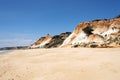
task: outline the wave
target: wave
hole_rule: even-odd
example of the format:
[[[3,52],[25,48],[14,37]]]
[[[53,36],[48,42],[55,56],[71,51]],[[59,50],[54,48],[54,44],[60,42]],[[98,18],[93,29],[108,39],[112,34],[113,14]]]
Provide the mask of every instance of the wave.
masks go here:
[[[14,50],[0,50],[0,54],[7,53],[8,53]]]

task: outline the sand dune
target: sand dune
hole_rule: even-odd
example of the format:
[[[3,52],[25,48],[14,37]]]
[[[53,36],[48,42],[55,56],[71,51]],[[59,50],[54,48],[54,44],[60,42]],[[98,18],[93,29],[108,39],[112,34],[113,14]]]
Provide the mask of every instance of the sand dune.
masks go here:
[[[57,48],[59,49],[40,49],[22,50],[18,50],[11,52],[7,54],[1,54],[0,57],[0,80],[120,80],[120,48],[106,48],[108,49],[102,48],[101,49],[95,48],[87,48],[65,49],[61,49]]]

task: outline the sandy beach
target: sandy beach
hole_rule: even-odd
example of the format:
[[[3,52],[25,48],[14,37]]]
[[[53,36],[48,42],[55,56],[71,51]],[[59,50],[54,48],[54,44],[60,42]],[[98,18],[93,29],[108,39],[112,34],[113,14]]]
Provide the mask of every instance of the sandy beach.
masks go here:
[[[120,48],[99,48],[101,49],[95,48],[71,48],[63,49],[57,48],[55,49],[39,49],[21,50],[16,50],[6,54],[0,54],[0,80],[120,80]]]

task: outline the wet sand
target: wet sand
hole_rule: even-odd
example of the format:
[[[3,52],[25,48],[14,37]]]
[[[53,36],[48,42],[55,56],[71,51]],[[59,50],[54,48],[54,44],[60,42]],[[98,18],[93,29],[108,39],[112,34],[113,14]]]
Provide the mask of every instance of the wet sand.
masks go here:
[[[0,55],[0,80],[120,80],[120,48],[78,48],[75,49],[71,48],[63,49],[57,48],[59,49],[39,49],[23,50],[19,50],[13,51],[9,53]]]

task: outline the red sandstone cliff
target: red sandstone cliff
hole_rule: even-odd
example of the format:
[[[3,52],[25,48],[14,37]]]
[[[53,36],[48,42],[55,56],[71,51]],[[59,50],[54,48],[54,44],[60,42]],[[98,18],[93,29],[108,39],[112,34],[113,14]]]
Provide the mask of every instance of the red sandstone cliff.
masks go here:
[[[62,47],[72,47],[77,45],[80,46],[83,44],[86,44],[87,47],[91,47],[89,46],[93,44],[91,43],[93,43],[99,46],[100,47],[101,47],[105,44],[107,46],[120,46],[120,40],[119,42],[120,34],[120,18],[113,18],[115,19],[105,20],[97,20],[89,22],[84,22],[77,25],[77,26],[71,35],[65,40],[61,46]],[[117,41],[117,44],[111,45],[112,43],[116,43]],[[116,41],[114,40],[115,38],[116,40]]]
[[[120,15],[119,17],[111,19],[97,20],[92,21],[88,22],[85,22],[78,24],[74,31],[72,33],[68,32],[60,34],[61,35],[56,35],[52,37],[49,35],[45,36],[47,37],[42,37],[31,46],[31,48],[48,48],[59,47],[63,48],[70,47],[120,47]]]
[[[53,37],[48,34],[46,37],[42,37],[34,43],[32,44],[31,48],[44,48],[47,43],[49,43],[52,38]]]

